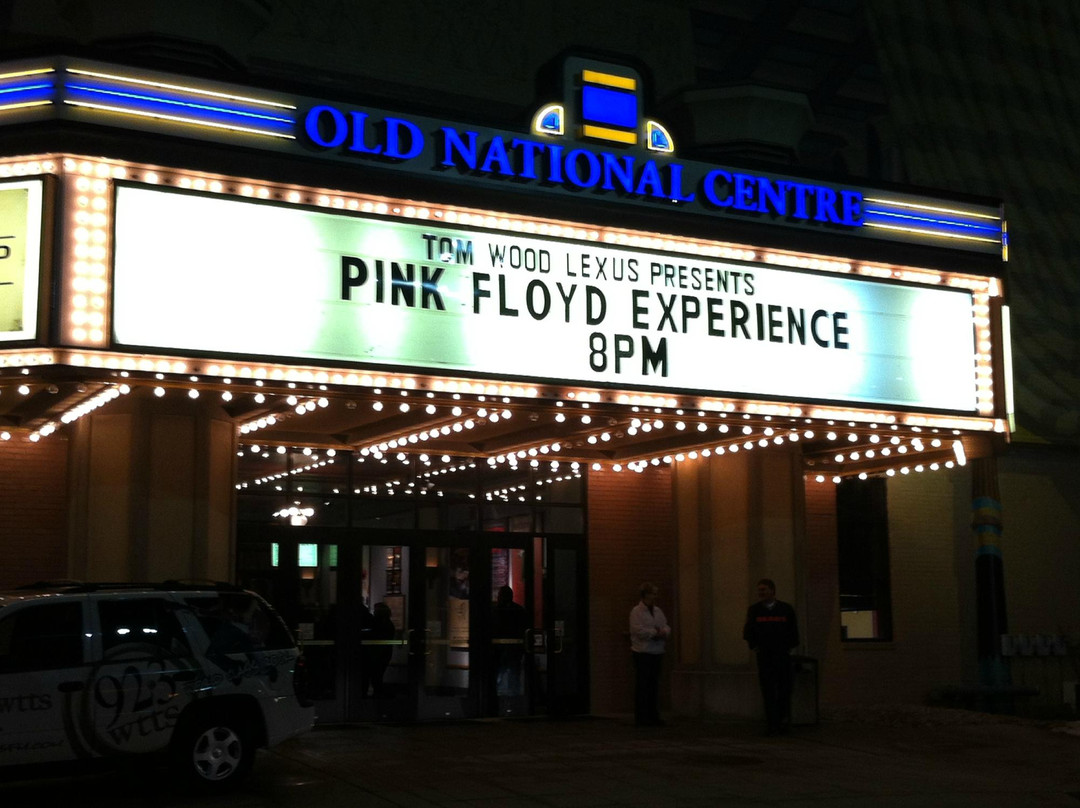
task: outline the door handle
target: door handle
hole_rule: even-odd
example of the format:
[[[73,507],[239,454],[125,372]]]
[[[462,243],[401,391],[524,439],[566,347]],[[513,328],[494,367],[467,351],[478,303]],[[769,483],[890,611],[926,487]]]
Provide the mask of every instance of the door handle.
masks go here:
[[[526,653],[533,655],[537,653],[539,648],[541,652],[544,650],[543,631],[531,628],[524,632],[523,640]],[[537,637],[541,639],[537,643]]]
[[[407,646],[409,656],[412,656],[417,654],[414,648],[414,644],[412,641],[412,636],[418,630],[412,629],[406,629],[402,643]],[[427,640],[432,630],[426,628],[422,630],[424,638],[424,646],[423,655],[428,657],[432,652],[430,647],[431,643]]]

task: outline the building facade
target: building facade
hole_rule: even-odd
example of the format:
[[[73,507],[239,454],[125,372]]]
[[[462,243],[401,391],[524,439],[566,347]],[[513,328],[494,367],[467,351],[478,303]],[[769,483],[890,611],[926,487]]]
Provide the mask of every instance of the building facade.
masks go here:
[[[1068,484],[1076,470],[1066,263],[1047,234],[1061,213],[1036,204],[1038,171],[996,172],[1011,144],[972,143],[944,90],[931,91],[930,37],[962,29],[1007,46],[1008,17],[911,18],[903,5],[786,5],[621,3],[524,5],[510,18],[504,4],[382,6],[236,2],[213,4],[11,4],[6,22],[0,129],[5,255],[0,317],[0,483],[6,586],[39,579],[233,579],[268,595],[304,641],[325,721],[624,711],[631,704],[625,619],[641,580],[655,580],[675,628],[665,672],[665,696],[675,713],[755,714],[760,706],[741,624],[757,578],[772,577],[800,613],[806,686],[816,679],[823,704],[922,700],[935,695],[1006,698],[1046,710],[1065,708],[1075,679],[1077,509]],[[991,93],[964,60],[951,69],[973,110]],[[1055,68],[1017,77],[1053,96]],[[385,610],[393,630],[377,635],[376,613]]]

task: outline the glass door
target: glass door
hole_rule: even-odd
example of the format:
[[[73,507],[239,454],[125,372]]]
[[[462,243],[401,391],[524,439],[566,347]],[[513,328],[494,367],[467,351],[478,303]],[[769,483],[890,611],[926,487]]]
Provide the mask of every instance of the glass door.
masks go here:
[[[410,669],[415,685],[417,719],[424,720],[472,717],[477,715],[478,690],[482,678],[474,675],[475,611],[472,606],[476,592],[473,580],[474,564],[473,551],[467,543],[454,545],[413,548],[412,572],[414,576],[411,589],[414,600],[414,610],[407,640],[407,652],[410,657]]]
[[[290,567],[295,554],[296,565],[294,571],[299,600],[292,627],[304,653],[309,697],[316,701],[320,719],[327,722],[340,722],[343,718],[344,691],[341,666],[340,619],[338,543],[295,543],[272,544],[272,556],[276,553],[275,564]]]
[[[414,549],[406,545],[392,544],[353,544],[341,548],[343,574],[338,585],[342,604],[349,618],[338,638],[345,657],[347,705],[346,715],[348,721],[410,721],[413,715],[413,691],[407,642],[410,622],[410,557]]]
[[[304,665],[302,676],[304,695],[316,703],[318,719],[323,722],[339,722],[345,719],[346,673],[344,664],[348,649],[342,642],[341,632],[345,623],[339,589],[342,570],[339,553],[342,546],[337,537],[284,529],[269,529],[264,532],[238,531],[237,581],[240,585],[259,593],[281,614],[303,651]]]
[[[414,713],[410,659],[405,645],[409,624],[409,589],[410,547],[396,544],[359,544],[354,534],[325,530],[317,532],[280,529],[250,537],[240,536],[238,558],[238,582],[260,593],[280,612],[304,651],[304,694],[315,702],[319,722],[411,720]]]
[[[489,575],[486,581],[490,604],[488,625],[484,634],[487,644],[485,675],[485,714],[508,716],[539,714],[570,715],[588,711],[587,646],[587,602],[585,594],[585,556],[581,537],[522,536],[517,546],[496,546],[484,552],[490,560]],[[495,543],[516,544],[506,535],[494,537]]]
[[[578,537],[549,537],[534,538],[536,563],[541,567],[536,574],[542,582],[543,601],[540,622],[543,629],[532,636],[537,684],[533,698],[533,712],[554,715],[582,714],[588,712],[588,638],[586,560],[583,545]]]
[[[489,601],[485,677],[486,692],[485,709],[486,714],[502,716],[526,715],[530,713],[530,696],[534,683],[531,649],[531,639],[541,624],[534,604],[541,603],[535,596],[531,579],[531,556],[524,547],[514,547],[497,547],[490,549]]]
[[[301,643],[306,659],[307,693],[316,703],[319,722],[440,720],[485,716],[562,715],[588,712],[588,653],[585,554],[580,535],[546,536],[505,532],[464,533],[281,529],[238,538],[238,581],[264,595],[281,613]]]

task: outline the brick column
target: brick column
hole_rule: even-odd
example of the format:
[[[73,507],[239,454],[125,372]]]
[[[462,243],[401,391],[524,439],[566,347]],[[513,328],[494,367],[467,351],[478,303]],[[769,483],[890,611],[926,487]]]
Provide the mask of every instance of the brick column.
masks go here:
[[[723,454],[676,465],[674,473],[680,628],[676,640],[679,655],[672,674],[672,699],[675,712],[754,716],[760,714],[760,699],[752,656],[742,638],[743,621],[758,578],[769,577],[776,581],[780,599],[793,603],[801,616],[805,611],[803,605],[805,496],[801,460],[797,447]]]
[[[174,394],[162,401],[146,394],[118,400],[108,411],[84,417],[76,424],[71,441],[69,515],[70,568],[72,577],[87,580],[130,580],[197,579],[230,580],[233,573],[235,500],[234,489],[236,441],[234,425],[215,403],[202,399],[196,401]]]
[[[992,686],[1005,686],[1011,684],[1010,671],[1001,652],[1001,636],[1007,632],[1007,619],[1004,584],[1004,573],[1001,547],[1002,531],[1001,506],[998,482],[996,458],[992,456],[972,460],[972,527],[977,541],[976,558],[977,644],[980,684]]]

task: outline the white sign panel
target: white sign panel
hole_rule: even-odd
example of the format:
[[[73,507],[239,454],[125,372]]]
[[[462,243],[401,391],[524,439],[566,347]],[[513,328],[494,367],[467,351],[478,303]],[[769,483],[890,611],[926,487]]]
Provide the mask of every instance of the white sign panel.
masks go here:
[[[450,226],[432,221],[399,222],[122,185],[116,193],[113,325],[116,342],[126,346],[415,368],[441,372],[569,381],[641,389],[699,390],[738,396],[887,404],[902,407],[971,411],[975,408],[974,345],[971,296],[967,292],[712,260],[698,256],[624,249],[598,244]]]
[[[0,182],[0,342],[31,339],[36,338],[41,240],[42,180]]]

